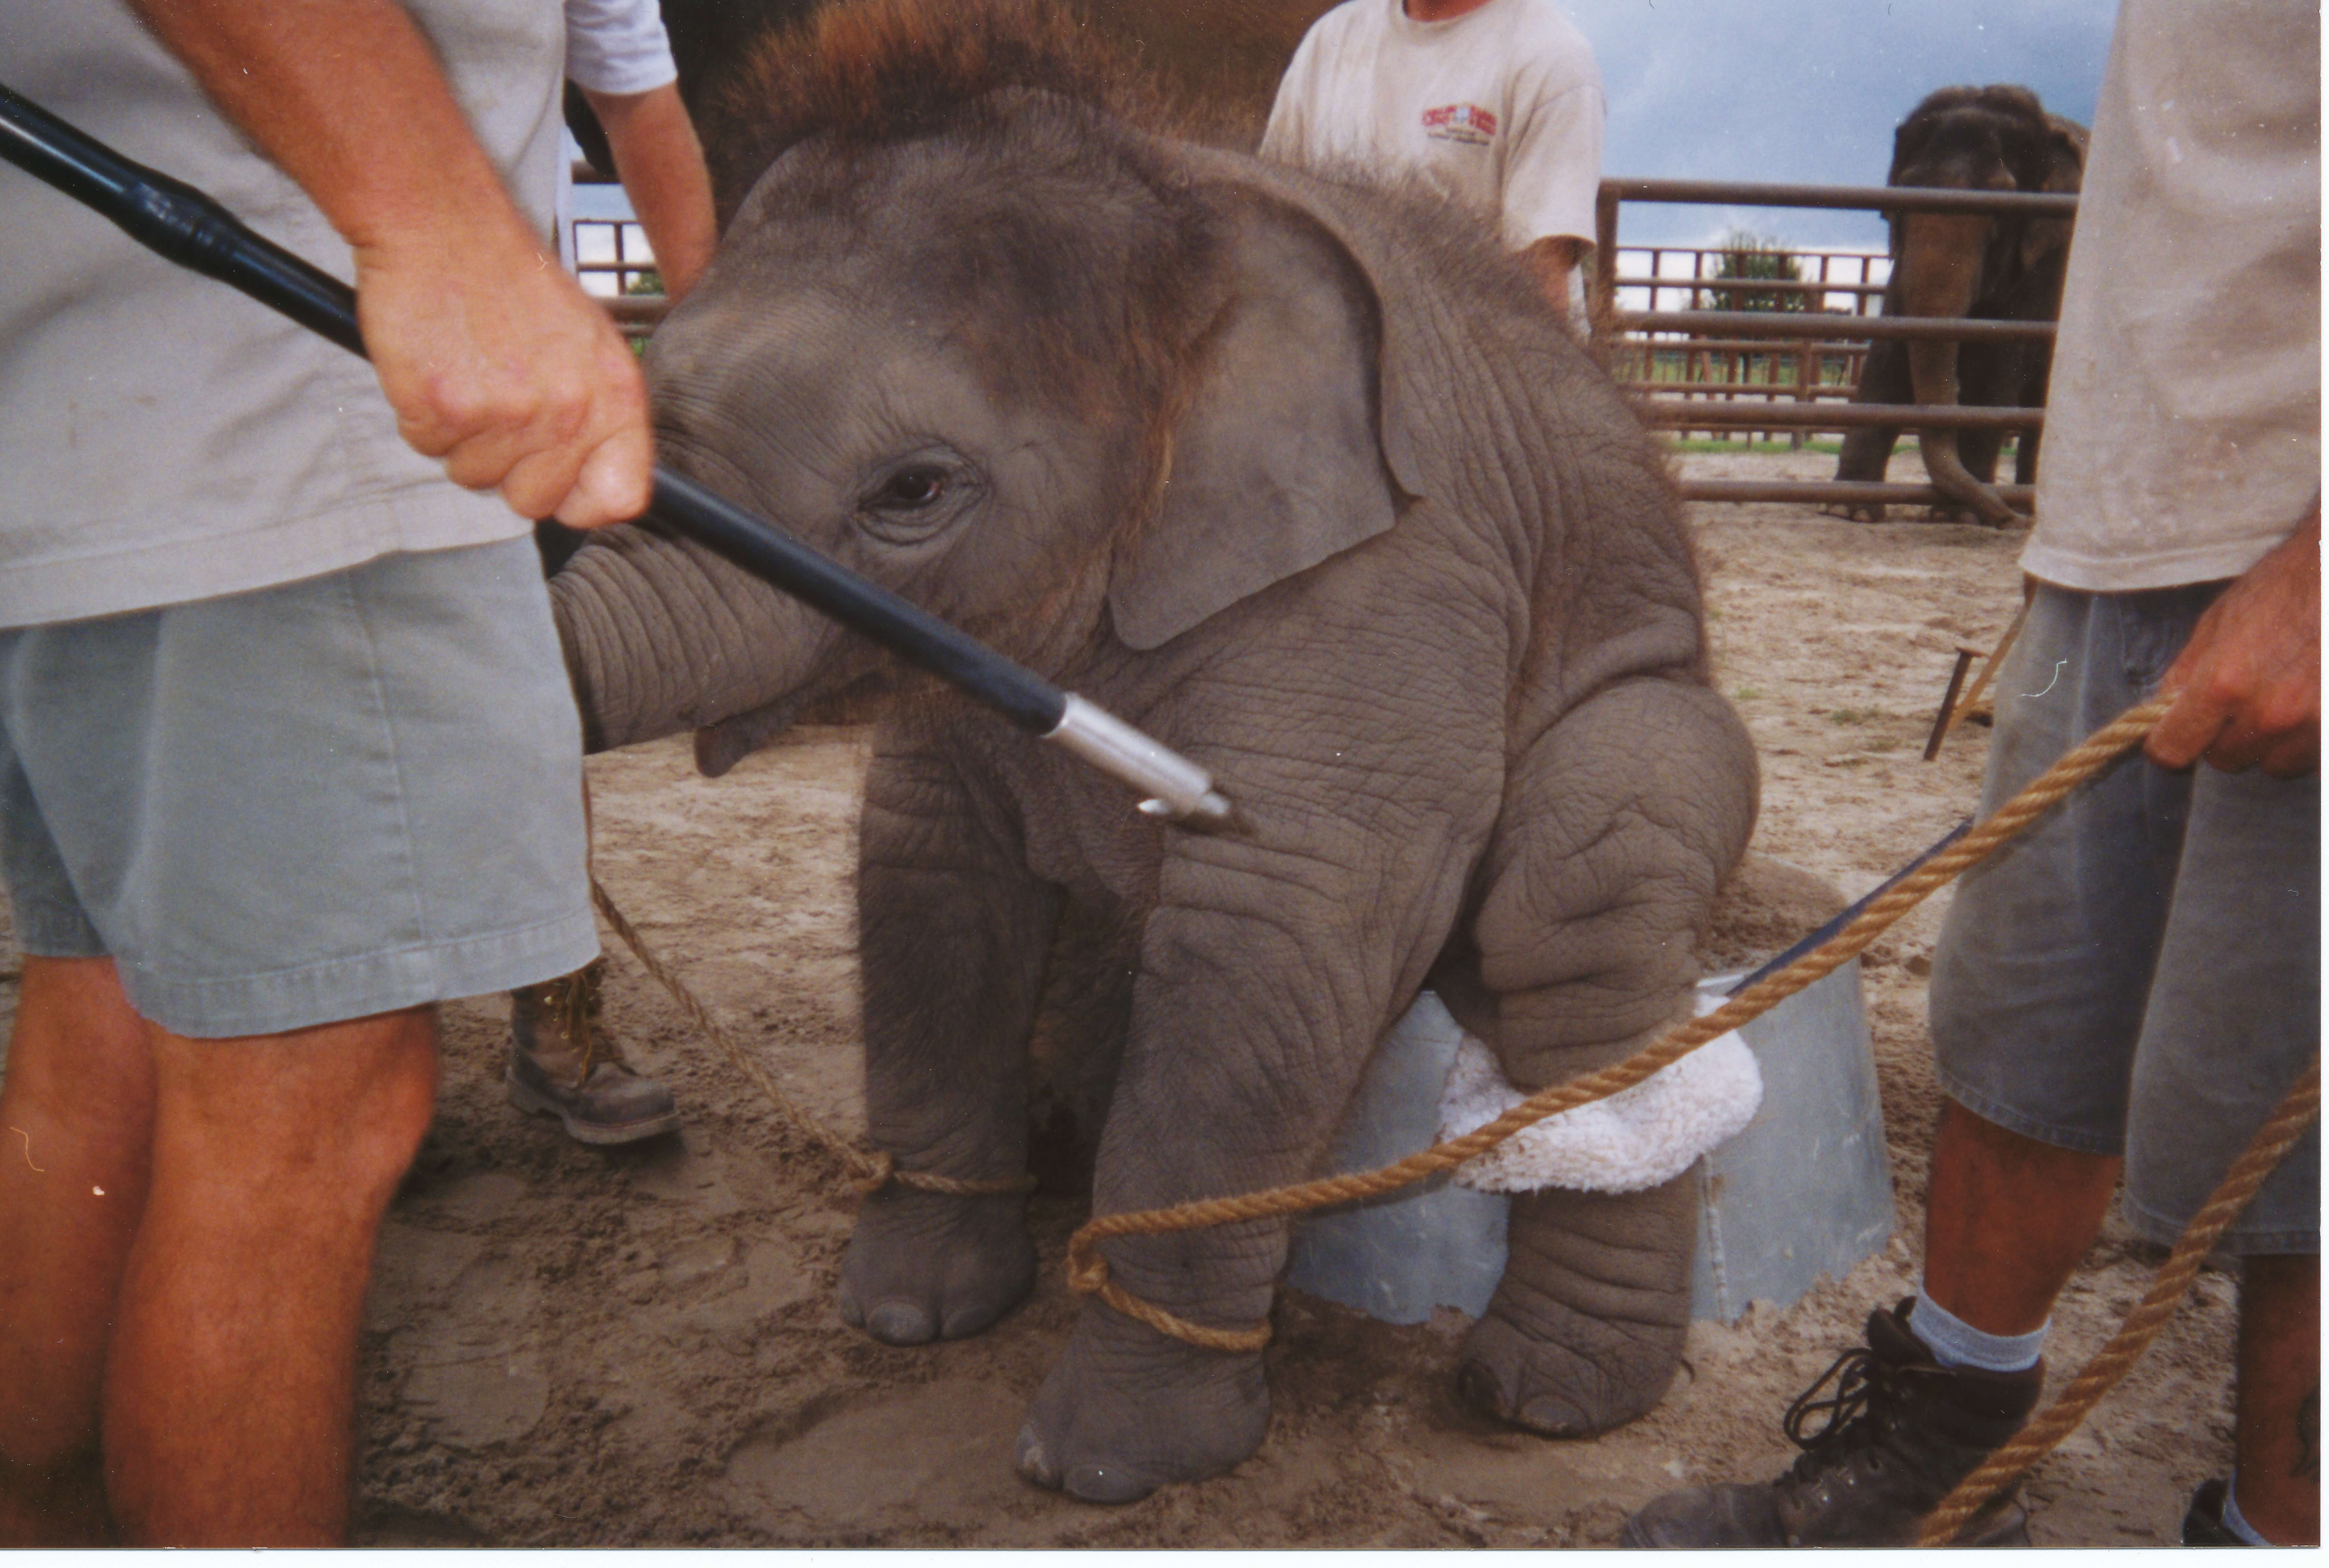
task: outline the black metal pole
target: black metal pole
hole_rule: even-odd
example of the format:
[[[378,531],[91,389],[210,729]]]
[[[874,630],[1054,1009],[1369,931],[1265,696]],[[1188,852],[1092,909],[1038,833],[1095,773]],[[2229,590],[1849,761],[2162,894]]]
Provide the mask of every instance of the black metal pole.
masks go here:
[[[1229,812],[1206,775],[1169,750],[877,584],[872,583],[704,487],[658,466],[654,474],[649,515],[853,630],[874,639],[1038,737],[1058,741],[1089,762],[1154,798],[1143,806],[1154,815],[1220,822]],[[94,210],[171,261],[226,283],[353,352],[364,355],[353,288],[248,229],[209,195],[130,160],[0,84],[0,156]]]

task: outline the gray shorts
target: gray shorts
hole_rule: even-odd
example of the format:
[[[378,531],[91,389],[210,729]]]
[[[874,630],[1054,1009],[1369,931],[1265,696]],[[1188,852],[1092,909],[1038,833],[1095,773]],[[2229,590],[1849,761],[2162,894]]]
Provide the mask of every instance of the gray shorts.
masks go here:
[[[270,1033],[535,982],[580,967],[598,951],[588,896],[579,726],[533,541],[524,538],[474,548],[383,557],[350,569],[268,589],[83,622],[0,632],[0,859],[26,952],[61,957],[112,955],[133,1006],[174,1032],[200,1038]]]
[[[1952,1099],[1994,1123],[2058,1147],[2126,1157],[2124,1211],[2146,1239],[2172,1243],[2319,1047],[2319,777],[2285,781],[2207,766],[2170,774],[2135,754],[2096,778],[1962,880],[1936,951],[1930,1008],[1940,1081]],[[2040,586],[2023,634],[1997,676],[1997,718],[1985,785],[1984,812],[1993,810],[2079,740],[2151,692],[2221,583],[2140,593],[2094,595]],[[2239,1254],[2318,1252],[2318,1125],[2286,1158],[2221,1244]]]

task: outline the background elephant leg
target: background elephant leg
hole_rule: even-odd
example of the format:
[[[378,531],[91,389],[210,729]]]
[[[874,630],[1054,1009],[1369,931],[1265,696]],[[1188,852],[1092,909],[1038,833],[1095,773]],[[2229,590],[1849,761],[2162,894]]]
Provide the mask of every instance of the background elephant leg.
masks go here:
[[[1969,429],[1960,433],[1958,444],[1961,460],[1968,473],[1984,484],[1994,484],[2004,433],[1995,429],[1976,430]]]
[[[1961,402],[1965,405],[1987,408],[2010,405],[2023,379],[2021,345],[1975,344],[1960,351]],[[1984,484],[1994,484],[2006,432],[1994,428],[1968,428],[1958,433],[1958,453],[1966,472]]]
[[[2041,347],[2029,352],[2021,385],[2017,389],[2019,407],[2044,407],[2051,369],[2051,347]],[[2019,433],[2016,450],[2015,482],[2020,484],[2033,484],[2036,481],[2042,430],[2026,428]]]
[[[927,756],[879,756],[869,774],[863,824],[859,892],[869,1125],[874,1143],[894,1155],[900,1168],[965,1178],[1012,1178],[1026,1170],[1026,1048],[1057,907],[1057,895],[1027,874],[1014,828],[996,804],[980,800],[948,766]],[[839,1303],[844,1319],[891,1344],[965,1337],[988,1328],[1032,1287],[1036,1263],[1020,1195],[955,1197],[891,1184],[866,1199],[843,1264]]]
[[[1457,953],[1438,982],[1459,1020],[1494,1045],[1512,1082],[1532,1091],[1620,1060],[1687,1012],[1698,966],[1693,950],[1720,882],[1744,850],[1756,804],[1752,746],[1730,710],[1705,689],[1646,679],[1614,686],[1563,718],[1515,767],[1484,874],[1471,952]],[[1559,1436],[1581,1436],[1608,1429],[1652,1409],[1671,1380],[1687,1325],[1694,1208],[1688,1174],[1646,1192],[1614,1194],[1549,1190],[1513,1201],[1504,1277],[1462,1351],[1457,1386],[1468,1402],[1504,1421]]]
[[[2023,429],[2017,434],[2015,469],[2015,484],[2024,485],[2033,484],[2036,481],[2040,448],[2042,438],[2042,430]]]
[[[1913,400],[1904,345],[1896,340],[1881,340],[1871,344],[1853,400],[1854,404],[1898,404]],[[1884,480],[1900,430],[1896,427],[1854,427],[1844,434],[1834,477],[1846,482],[1880,483]],[[1838,502],[1822,509],[1836,515],[1873,521],[1881,520],[1885,511],[1881,502]]]

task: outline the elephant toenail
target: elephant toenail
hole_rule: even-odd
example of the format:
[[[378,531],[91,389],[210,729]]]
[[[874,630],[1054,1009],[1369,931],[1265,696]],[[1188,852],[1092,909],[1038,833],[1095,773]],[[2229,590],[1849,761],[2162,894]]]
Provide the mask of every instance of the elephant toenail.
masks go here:
[[[1471,1363],[1460,1367],[1456,1383],[1459,1397],[1475,1408],[1501,1418],[1509,1418],[1509,1403],[1499,1381],[1488,1368],[1477,1363]]]
[[[1023,1478],[1037,1485],[1057,1489],[1059,1478],[1050,1466],[1041,1441],[1031,1426],[1022,1428],[1015,1443],[1014,1468]]]
[[[993,1326],[1002,1314],[1000,1307],[990,1303],[983,1303],[958,1309],[946,1317],[941,1327],[940,1337],[950,1340],[974,1336]]]
[[[903,1346],[926,1344],[937,1337],[929,1313],[910,1303],[893,1300],[882,1303],[867,1315],[864,1327],[872,1337],[883,1343]]]
[[[1515,1418],[1518,1423],[1530,1430],[1552,1437],[1570,1438],[1592,1435],[1598,1429],[1589,1416],[1570,1402],[1555,1396],[1541,1395],[1527,1401]]]
[[[1155,1489],[1155,1483],[1144,1479],[1121,1467],[1087,1464],[1075,1466],[1068,1474],[1064,1490],[1078,1500],[1104,1504],[1127,1504],[1145,1498]]]

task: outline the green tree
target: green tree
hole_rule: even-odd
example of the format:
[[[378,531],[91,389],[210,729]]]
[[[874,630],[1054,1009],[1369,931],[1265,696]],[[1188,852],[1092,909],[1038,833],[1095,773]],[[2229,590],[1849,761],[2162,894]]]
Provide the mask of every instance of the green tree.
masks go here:
[[[1721,239],[1721,256],[1713,276],[1718,281],[1740,280],[1803,281],[1800,262],[1780,238],[1759,236],[1743,230],[1732,231]],[[1804,311],[1812,307],[1809,292],[1792,290],[1721,289],[1713,292],[1713,308],[1743,311]]]

